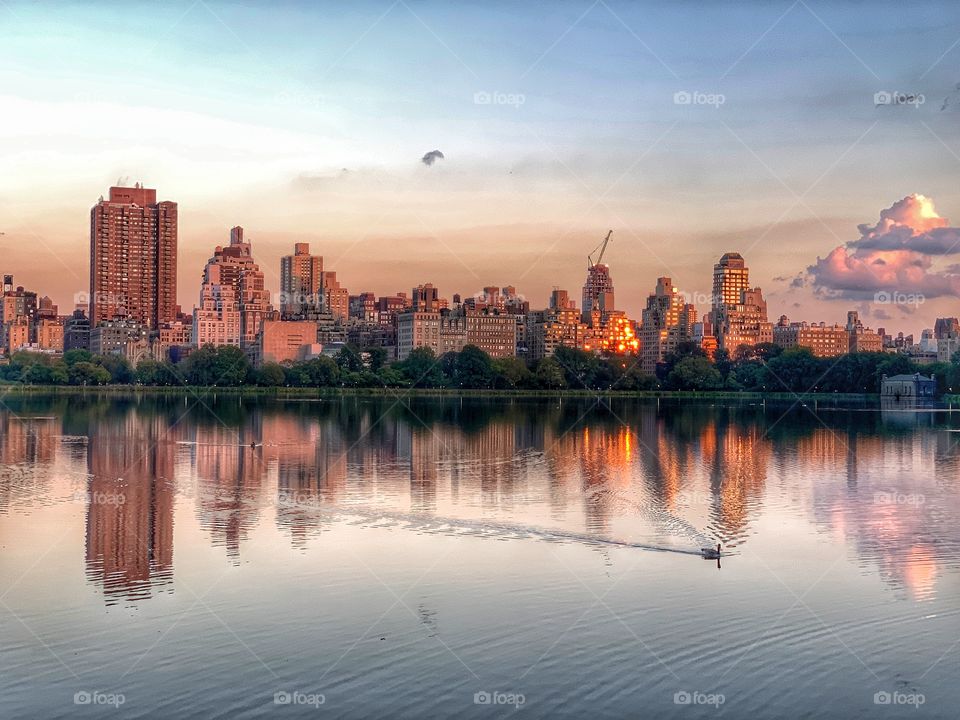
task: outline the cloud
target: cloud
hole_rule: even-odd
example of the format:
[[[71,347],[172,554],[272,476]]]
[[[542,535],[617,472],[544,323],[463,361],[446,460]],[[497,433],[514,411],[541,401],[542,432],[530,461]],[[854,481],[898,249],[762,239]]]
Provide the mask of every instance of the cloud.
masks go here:
[[[862,224],[858,226],[860,237],[834,249],[824,258],[818,257],[816,263],[807,268],[807,276],[818,295],[827,298],[866,299],[880,291],[912,293],[931,298],[960,293],[960,274],[956,265],[940,271],[932,270],[933,258],[960,253],[960,228],[951,227],[948,220],[937,215],[932,200],[922,195],[916,194],[906,197],[881,212],[879,221],[874,225]]]
[[[443,153],[439,150],[433,150],[428,152],[421,158],[421,162],[428,166],[432,166],[433,163],[438,159],[444,159],[445,157]]]

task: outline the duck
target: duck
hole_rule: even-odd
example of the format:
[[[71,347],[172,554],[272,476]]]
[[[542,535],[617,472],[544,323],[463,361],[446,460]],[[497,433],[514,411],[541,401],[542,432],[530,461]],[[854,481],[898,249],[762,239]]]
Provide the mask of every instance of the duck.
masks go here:
[[[704,559],[719,559],[721,556],[721,546],[718,542],[716,549],[711,547],[707,548],[701,548],[701,554]]]

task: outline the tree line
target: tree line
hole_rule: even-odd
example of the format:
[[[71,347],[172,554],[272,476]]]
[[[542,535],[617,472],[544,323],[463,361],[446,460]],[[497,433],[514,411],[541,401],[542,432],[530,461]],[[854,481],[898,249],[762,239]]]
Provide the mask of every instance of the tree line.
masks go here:
[[[559,390],[570,389],[640,391],[667,390],[692,391],[817,392],[878,393],[883,375],[922,373],[936,378],[940,394],[960,390],[960,353],[947,363],[918,365],[904,355],[887,353],[855,353],[833,358],[819,358],[803,347],[786,350],[773,344],[740,347],[733,353],[719,349],[712,360],[694,343],[683,343],[657,366],[655,374],[642,371],[637,357],[602,356],[572,348],[558,348],[554,355],[533,363],[517,358],[493,358],[474,345],[438,357],[428,348],[417,348],[403,361],[388,362],[386,349],[346,345],[335,354],[293,363],[267,363],[255,369],[241,349],[234,346],[203,346],[178,363],[146,359],[133,366],[121,355],[94,355],[85,350],[71,350],[59,356],[28,352],[15,352],[6,365],[0,366],[0,380],[10,383],[84,386],[119,385],[233,387],[241,386],[337,388],[426,388],[524,390]]]

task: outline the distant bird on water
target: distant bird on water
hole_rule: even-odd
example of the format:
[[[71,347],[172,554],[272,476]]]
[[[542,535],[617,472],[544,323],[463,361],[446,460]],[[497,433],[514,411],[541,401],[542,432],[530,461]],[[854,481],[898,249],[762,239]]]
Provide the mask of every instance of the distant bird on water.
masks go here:
[[[704,559],[719,559],[721,556],[721,546],[718,542],[716,549],[712,548],[701,548],[701,554]]]

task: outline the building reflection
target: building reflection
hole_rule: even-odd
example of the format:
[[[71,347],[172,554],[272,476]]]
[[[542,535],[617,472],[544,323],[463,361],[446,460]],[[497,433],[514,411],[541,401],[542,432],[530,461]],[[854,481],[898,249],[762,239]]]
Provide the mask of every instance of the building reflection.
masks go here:
[[[37,498],[47,496],[51,480],[51,468],[58,445],[59,425],[55,417],[15,416],[11,413],[2,413],[0,417],[0,513],[7,512],[10,507],[22,503],[33,503]]]
[[[174,477],[174,436],[179,428],[171,428],[162,417],[142,418],[132,412],[99,421],[89,434],[87,448],[89,478],[86,489],[86,576],[101,586],[108,604],[145,598],[171,583],[173,573]]]
[[[188,446],[196,479],[196,509],[202,527],[210,533],[214,546],[224,547],[228,558],[235,564],[239,564],[241,544],[247,539],[249,533],[258,523],[263,499],[262,495],[269,452],[264,440],[263,428],[259,416],[254,416],[246,427],[235,428],[218,423],[195,427]]]
[[[960,503],[954,493],[945,493],[941,481],[950,462],[949,433],[926,434],[904,433],[898,435],[842,434],[823,428],[808,443],[824,450],[819,458],[805,446],[804,458],[819,465],[821,472],[813,475],[813,517],[828,528],[845,544],[855,548],[858,563],[865,568],[877,568],[882,578],[893,587],[905,590],[915,601],[934,599],[940,573],[940,558],[958,554],[958,548],[936,543],[954,536],[949,519],[960,513]],[[844,469],[845,483],[835,482],[838,467]]]
[[[960,549],[936,541],[952,537],[951,519],[960,516],[957,499],[946,479],[960,471],[960,433],[891,425],[881,412],[817,417],[802,409],[778,422],[779,413],[752,406],[719,407],[628,401],[609,407],[590,401],[419,402],[406,405],[377,400],[295,404],[263,401],[187,411],[182,404],[144,398],[135,402],[79,405],[62,411],[63,418],[0,413],[0,513],[22,496],[50,496],[50,485],[83,458],[82,500],[86,511],[85,571],[110,603],[144,598],[172,587],[175,514],[178,510],[235,564],[256,529],[274,524],[286,544],[307,552],[321,542],[331,514],[350,507],[417,517],[432,514],[502,527],[531,526],[607,536],[656,539],[692,529],[734,546],[748,542],[757,521],[774,513],[802,517],[856,551],[857,560],[918,600],[935,597],[945,552],[960,556]]]

